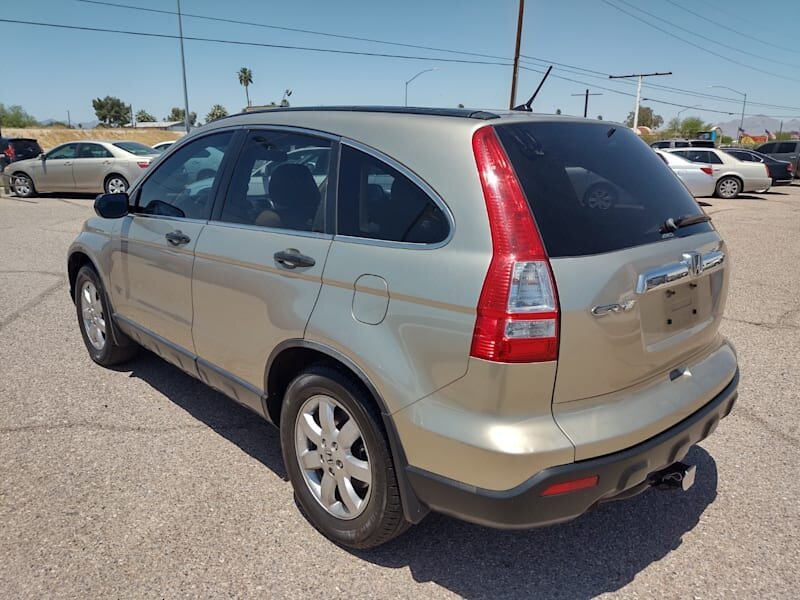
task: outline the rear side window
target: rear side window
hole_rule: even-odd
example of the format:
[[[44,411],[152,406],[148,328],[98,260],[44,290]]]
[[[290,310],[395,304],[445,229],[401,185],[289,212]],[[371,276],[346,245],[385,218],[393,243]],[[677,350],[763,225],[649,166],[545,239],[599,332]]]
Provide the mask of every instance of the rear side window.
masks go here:
[[[777,149],[773,152],[778,153],[791,153],[795,152],[796,144],[795,142],[782,142],[777,145]]]
[[[609,252],[660,241],[664,236],[658,230],[666,219],[702,213],[699,206],[670,168],[630,130],[621,126],[587,123],[527,123],[496,125],[496,130],[514,168],[535,218],[548,253],[552,257],[582,256]],[[707,222],[679,229],[674,235],[684,236],[713,230]]]
[[[448,221],[442,209],[418,186],[407,177],[391,166],[376,158],[346,145],[342,145],[339,181],[337,233],[349,236],[399,242],[432,244],[445,240],[449,231]]]
[[[42,149],[36,140],[18,139],[20,140],[12,140],[10,144],[14,150],[15,155],[17,160],[21,160],[38,157],[42,153]]]
[[[771,153],[775,151],[775,148],[777,144],[773,143],[770,143],[763,145],[758,148],[758,151],[764,153]]]

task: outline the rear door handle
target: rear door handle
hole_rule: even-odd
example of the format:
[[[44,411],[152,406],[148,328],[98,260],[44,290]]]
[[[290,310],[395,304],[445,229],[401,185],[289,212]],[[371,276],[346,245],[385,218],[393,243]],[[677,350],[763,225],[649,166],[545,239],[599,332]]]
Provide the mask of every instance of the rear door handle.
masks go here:
[[[315,265],[315,261],[312,257],[301,254],[296,248],[288,248],[286,249],[275,253],[274,256],[275,261],[287,269],[293,269],[299,267],[311,267]]]
[[[175,230],[164,235],[166,239],[172,246],[177,246],[189,243],[192,239],[190,237],[179,230]]]

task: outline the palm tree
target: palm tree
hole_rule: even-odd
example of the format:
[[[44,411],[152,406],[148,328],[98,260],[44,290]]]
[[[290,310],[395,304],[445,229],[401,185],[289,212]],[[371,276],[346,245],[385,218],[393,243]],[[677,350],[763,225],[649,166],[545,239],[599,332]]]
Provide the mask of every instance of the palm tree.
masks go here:
[[[247,107],[251,106],[249,95],[248,86],[253,83],[253,78],[252,71],[248,68],[242,67],[238,72],[239,83],[244,86],[246,94],[247,102]]]

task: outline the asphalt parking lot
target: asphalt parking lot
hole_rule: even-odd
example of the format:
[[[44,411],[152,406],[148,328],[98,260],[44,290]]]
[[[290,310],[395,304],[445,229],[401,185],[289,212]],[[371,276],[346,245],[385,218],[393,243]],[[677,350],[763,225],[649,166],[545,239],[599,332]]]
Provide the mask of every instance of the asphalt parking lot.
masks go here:
[[[800,184],[730,201],[710,199],[707,209],[729,244],[733,273],[723,330],[738,348],[741,371],[740,399],[732,415],[687,458],[699,467],[695,486],[687,493],[649,491],[629,501],[606,505],[572,523],[538,530],[515,532],[490,530],[433,514],[396,541],[371,552],[349,553],[330,543],[309,526],[296,509],[283,467],[277,432],[246,410],[149,353],[114,371],[92,364],[82,344],[65,276],[65,252],[93,204],[88,197],[19,199],[0,196],[0,589],[4,598],[113,597],[467,597],[476,598],[533,597],[796,598],[800,584],[800,370],[796,367],[800,349]]]

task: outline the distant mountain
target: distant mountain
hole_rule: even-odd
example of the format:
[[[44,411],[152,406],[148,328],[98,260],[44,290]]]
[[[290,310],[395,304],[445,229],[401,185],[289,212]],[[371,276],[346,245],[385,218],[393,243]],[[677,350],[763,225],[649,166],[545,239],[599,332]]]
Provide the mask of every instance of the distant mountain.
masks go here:
[[[743,128],[746,133],[753,135],[765,135],[765,130],[768,130],[772,133],[777,133],[781,128],[781,120],[762,115],[755,116],[749,116],[745,118]],[[737,118],[726,122],[717,123],[724,135],[736,138],[738,134],[738,128],[741,120]],[[791,119],[783,122],[782,131],[800,131],[800,119]]]

